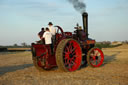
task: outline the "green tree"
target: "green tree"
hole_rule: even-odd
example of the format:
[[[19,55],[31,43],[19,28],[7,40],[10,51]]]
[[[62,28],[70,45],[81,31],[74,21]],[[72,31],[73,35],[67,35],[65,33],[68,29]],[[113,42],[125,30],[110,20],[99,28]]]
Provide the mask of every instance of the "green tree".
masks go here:
[[[24,47],[28,46],[27,45],[27,43],[24,42],[20,44],[23,46]]]
[[[12,46],[16,47],[19,45],[15,44]]]

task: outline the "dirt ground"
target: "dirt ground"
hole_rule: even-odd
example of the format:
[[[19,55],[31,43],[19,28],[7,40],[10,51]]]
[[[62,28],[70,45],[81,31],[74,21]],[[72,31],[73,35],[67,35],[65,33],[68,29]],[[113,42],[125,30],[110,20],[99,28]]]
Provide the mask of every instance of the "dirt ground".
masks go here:
[[[25,52],[13,54],[8,54],[0,55],[0,85],[128,85],[128,45],[122,45],[122,46],[114,48],[108,48],[102,49],[104,53],[105,57],[104,63],[101,67],[97,68],[93,68],[89,66],[82,68],[74,72],[64,72],[58,69],[53,69],[49,71],[47,71],[39,72],[33,65],[31,56],[31,52]]]

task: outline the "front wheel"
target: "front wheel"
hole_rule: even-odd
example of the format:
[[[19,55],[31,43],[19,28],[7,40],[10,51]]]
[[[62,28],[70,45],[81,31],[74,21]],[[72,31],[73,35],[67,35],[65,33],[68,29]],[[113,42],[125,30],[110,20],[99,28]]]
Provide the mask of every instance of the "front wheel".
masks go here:
[[[101,49],[95,47],[91,49],[88,51],[87,57],[87,61],[90,66],[94,67],[98,67],[102,65],[104,60],[104,55]]]

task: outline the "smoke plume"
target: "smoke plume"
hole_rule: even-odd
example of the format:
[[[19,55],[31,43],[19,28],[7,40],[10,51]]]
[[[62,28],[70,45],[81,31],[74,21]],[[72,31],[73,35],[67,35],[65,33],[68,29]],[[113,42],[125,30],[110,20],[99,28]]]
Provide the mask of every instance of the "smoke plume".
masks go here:
[[[68,0],[73,6],[75,9],[77,11],[81,13],[85,12],[86,10],[86,4],[82,1],[84,0]]]

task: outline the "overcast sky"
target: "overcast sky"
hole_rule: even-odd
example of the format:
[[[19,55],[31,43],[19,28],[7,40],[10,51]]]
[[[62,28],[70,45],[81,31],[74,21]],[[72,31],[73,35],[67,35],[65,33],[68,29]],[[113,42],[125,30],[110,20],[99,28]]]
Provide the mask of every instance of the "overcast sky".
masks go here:
[[[21,43],[25,42],[28,44],[35,41],[39,40],[37,34],[41,29],[41,27],[46,27],[49,21],[53,22],[54,25],[60,25],[64,30],[65,31],[72,31],[72,33],[77,22],[81,25],[82,25],[82,19],[81,14],[74,9],[72,5],[67,1],[69,0],[0,0],[0,45],[12,45],[16,43],[20,45]],[[83,0],[86,4],[86,11],[88,12],[89,16],[89,37],[94,39],[97,41],[119,41],[128,40],[128,0]]]

